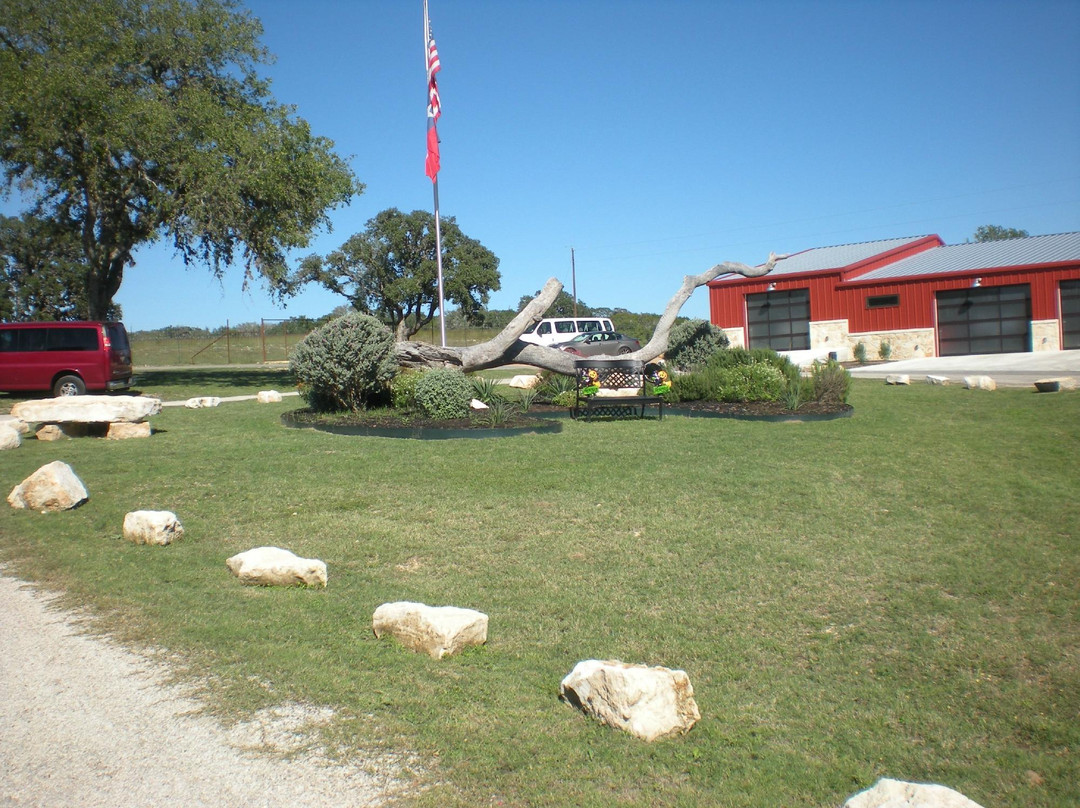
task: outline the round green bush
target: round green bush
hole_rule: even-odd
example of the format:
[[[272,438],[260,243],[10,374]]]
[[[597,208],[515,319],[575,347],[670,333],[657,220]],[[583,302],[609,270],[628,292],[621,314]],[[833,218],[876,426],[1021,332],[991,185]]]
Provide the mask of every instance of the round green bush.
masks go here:
[[[665,352],[665,361],[674,368],[685,371],[694,370],[704,366],[717,351],[727,348],[729,341],[721,329],[707,321],[700,319],[694,319],[677,324],[671,329],[668,348]]]
[[[333,320],[309,334],[296,345],[290,360],[290,368],[298,381],[300,392],[311,408],[318,412],[357,411],[384,404],[388,399],[390,381],[397,372],[394,338],[389,329],[373,317],[357,313],[351,313]]]
[[[455,369],[441,368],[423,373],[417,381],[415,391],[415,399],[418,406],[427,416],[437,419],[453,419],[467,417],[470,412],[469,404],[473,397],[473,385],[465,374]]]

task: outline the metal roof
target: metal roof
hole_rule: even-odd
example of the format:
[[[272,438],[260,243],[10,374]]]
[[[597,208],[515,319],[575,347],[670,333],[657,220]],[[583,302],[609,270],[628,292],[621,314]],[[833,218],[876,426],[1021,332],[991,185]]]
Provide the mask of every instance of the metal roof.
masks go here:
[[[849,279],[856,282],[914,277],[950,273],[961,273],[1002,268],[1072,262],[1080,262],[1080,232],[935,247],[907,258]]]
[[[928,237],[924,236],[908,237],[816,248],[793,254],[777,262],[775,267],[769,274],[770,278],[784,275],[809,272],[841,269]],[[728,274],[719,277],[714,281],[743,280],[743,276],[736,274]]]

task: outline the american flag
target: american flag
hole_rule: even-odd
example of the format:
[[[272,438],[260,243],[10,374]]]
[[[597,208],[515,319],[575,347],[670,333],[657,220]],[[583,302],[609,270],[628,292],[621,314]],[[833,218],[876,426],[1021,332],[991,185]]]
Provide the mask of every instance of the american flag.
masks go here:
[[[429,38],[427,54],[427,72],[429,101],[427,115],[437,121],[441,114],[441,103],[437,86],[436,75],[441,68],[440,62],[434,38]]]

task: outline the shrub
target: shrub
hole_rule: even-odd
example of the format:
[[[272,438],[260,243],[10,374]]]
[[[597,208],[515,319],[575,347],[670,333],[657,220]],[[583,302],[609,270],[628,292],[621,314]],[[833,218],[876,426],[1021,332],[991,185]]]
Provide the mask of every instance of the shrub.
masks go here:
[[[477,399],[486,404],[490,405],[497,400],[502,400],[499,391],[499,385],[497,381],[491,378],[473,375],[469,377],[473,390],[473,396]]]
[[[328,412],[344,410],[357,411],[384,404],[388,397],[390,381],[397,372],[394,338],[389,329],[373,317],[357,313],[351,313],[335,319],[312,332],[296,344],[290,362],[290,369],[297,378],[301,393],[311,408],[319,412]]]
[[[703,367],[716,352],[726,348],[729,343],[727,337],[721,329],[705,320],[696,319],[677,324],[670,331],[668,348],[665,354],[665,361],[674,368],[686,371],[690,371]]]
[[[715,371],[703,370],[673,376],[671,382],[671,391],[670,395],[673,401],[678,402],[714,400],[716,388],[715,383]]]
[[[811,376],[814,400],[831,404],[841,404],[846,403],[850,392],[851,377],[847,370],[834,360],[830,360],[827,364],[814,364]]]
[[[555,399],[561,394],[568,391],[576,393],[576,379],[572,376],[548,372],[544,374],[540,383],[536,388],[539,400],[555,403]]]
[[[560,391],[552,397],[551,401],[552,405],[559,407],[564,407],[571,409],[575,407],[576,403],[576,391],[572,389]]]
[[[459,370],[442,368],[431,370],[422,374],[416,385],[415,397],[417,405],[427,416],[437,419],[453,419],[467,417],[470,412],[469,404],[473,396],[473,387],[468,378]]]
[[[879,355],[882,360],[887,361],[890,359],[892,352],[892,345],[887,341],[881,341],[879,348]]]
[[[716,391],[714,395],[717,400],[732,402],[765,401],[776,401],[782,398],[788,386],[787,379],[779,369],[770,364],[762,363],[712,370],[716,375]]]
[[[391,390],[392,406],[397,409],[412,410],[417,409],[416,398],[416,386],[424,371],[414,370],[402,370],[391,380]]]
[[[867,349],[865,344],[861,341],[854,347],[853,353],[855,360],[860,364],[865,364],[867,361]]]

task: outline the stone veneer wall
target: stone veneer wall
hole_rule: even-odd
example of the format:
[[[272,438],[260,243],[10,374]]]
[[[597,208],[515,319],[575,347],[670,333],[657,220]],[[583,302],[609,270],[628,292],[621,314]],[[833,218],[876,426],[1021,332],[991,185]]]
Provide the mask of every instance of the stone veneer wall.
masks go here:
[[[1056,351],[1061,350],[1060,337],[1061,329],[1060,320],[1052,320],[1032,321],[1031,325],[1032,341],[1032,351]]]

